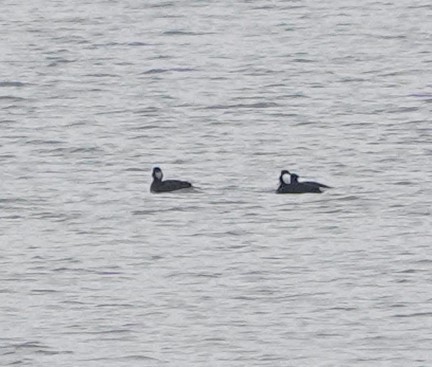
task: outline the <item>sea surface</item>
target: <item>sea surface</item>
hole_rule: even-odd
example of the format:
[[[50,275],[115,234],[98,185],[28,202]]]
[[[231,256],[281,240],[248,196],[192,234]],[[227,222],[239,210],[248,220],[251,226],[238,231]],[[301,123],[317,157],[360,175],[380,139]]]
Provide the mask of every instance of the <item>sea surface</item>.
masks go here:
[[[432,366],[432,4],[430,0],[367,1],[347,0],[324,1],[94,0],[52,1],[2,0],[0,8],[0,366],[110,367],[293,366]],[[334,187],[322,194],[276,195],[278,177],[282,168]],[[190,193],[150,194],[151,169],[158,164],[166,177],[192,181],[196,188]]]

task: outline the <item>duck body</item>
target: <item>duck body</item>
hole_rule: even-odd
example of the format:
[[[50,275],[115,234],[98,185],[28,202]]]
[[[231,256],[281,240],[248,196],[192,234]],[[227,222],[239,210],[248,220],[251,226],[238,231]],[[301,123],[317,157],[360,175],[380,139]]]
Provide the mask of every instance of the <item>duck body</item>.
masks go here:
[[[322,193],[322,188],[330,188],[329,186],[316,182],[312,181],[308,181],[300,182],[298,180],[299,176],[286,170],[282,170],[279,178],[280,184],[277,190],[277,193],[293,193],[291,194],[298,193]],[[289,183],[287,178],[288,174],[290,176]]]
[[[284,184],[279,186],[277,190],[277,193],[282,194],[289,193],[293,194],[308,193],[322,193],[321,189],[318,187],[301,183],[297,183],[299,184]]]
[[[159,193],[170,192],[193,187],[192,184],[186,181],[176,180],[167,180],[163,181],[163,175],[162,171],[159,167],[155,167],[152,173],[153,181],[150,187],[150,191],[153,193]]]

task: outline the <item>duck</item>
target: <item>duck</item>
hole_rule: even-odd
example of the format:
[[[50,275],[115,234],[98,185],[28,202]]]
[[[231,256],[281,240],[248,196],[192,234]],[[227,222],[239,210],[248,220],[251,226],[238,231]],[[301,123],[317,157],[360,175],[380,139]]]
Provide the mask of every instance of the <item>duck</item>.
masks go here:
[[[292,173],[287,170],[282,170],[279,179],[280,183],[276,193],[322,193],[322,188],[330,188],[330,186],[316,182],[312,181],[308,181],[298,182],[299,175]]]
[[[152,171],[153,182],[151,183],[150,190],[153,193],[157,193],[170,192],[193,187],[190,182],[178,180],[167,180],[163,181],[163,173],[160,167],[154,167]]]

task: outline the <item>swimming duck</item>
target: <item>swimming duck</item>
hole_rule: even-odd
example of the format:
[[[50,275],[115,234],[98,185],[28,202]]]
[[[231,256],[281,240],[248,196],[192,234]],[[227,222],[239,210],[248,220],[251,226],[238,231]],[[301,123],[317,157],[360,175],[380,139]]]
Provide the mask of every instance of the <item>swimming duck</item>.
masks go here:
[[[329,186],[316,182],[310,181],[298,182],[299,176],[286,170],[282,170],[279,178],[280,184],[277,190],[277,193],[322,193],[321,188],[330,188]]]
[[[158,167],[154,167],[152,173],[153,181],[150,187],[150,191],[153,193],[170,192],[178,190],[192,187],[192,184],[186,181],[174,180],[168,180],[162,181],[163,177],[162,170]]]

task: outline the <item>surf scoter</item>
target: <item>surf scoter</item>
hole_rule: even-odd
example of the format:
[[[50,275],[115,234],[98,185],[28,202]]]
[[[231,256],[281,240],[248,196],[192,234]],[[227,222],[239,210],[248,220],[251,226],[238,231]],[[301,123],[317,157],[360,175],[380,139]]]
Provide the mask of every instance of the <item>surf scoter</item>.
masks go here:
[[[150,191],[153,193],[169,192],[192,187],[191,183],[185,181],[175,180],[168,180],[162,181],[163,177],[162,170],[158,167],[154,167],[152,173],[153,181],[150,187]]]
[[[280,184],[277,190],[277,193],[322,193],[322,188],[331,188],[328,186],[317,182],[309,181],[299,182],[298,180],[299,176],[286,170],[282,170],[279,178]],[[288,175],[290,178],[288,183]]]

